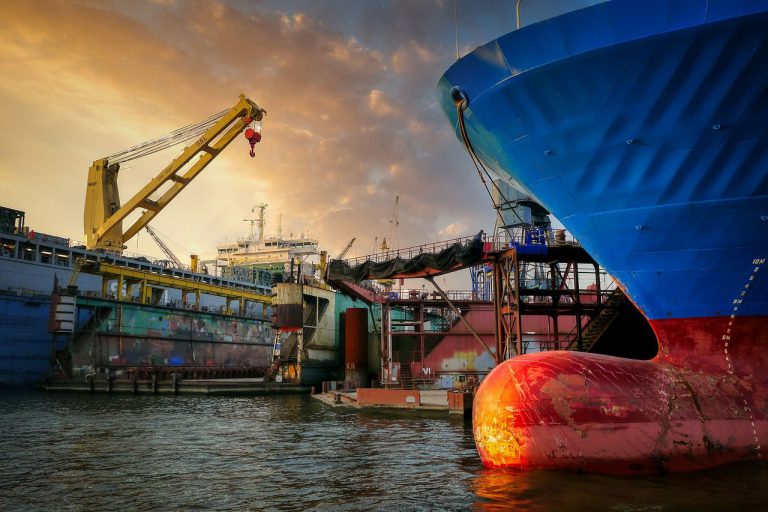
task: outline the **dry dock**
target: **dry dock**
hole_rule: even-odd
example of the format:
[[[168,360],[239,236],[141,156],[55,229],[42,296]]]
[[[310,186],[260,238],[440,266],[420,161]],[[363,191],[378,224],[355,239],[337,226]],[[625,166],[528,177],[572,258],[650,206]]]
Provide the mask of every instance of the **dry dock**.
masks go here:
[[[45,391],[66,391],[120,393],[149,394],[171,394],[250,395],[310,394],[311,387],[288,383],[265,382],[263,378],[200,379],[122,379],[107,380],[100,375],[95,378],[86,380],[53,381],[39,386]]]

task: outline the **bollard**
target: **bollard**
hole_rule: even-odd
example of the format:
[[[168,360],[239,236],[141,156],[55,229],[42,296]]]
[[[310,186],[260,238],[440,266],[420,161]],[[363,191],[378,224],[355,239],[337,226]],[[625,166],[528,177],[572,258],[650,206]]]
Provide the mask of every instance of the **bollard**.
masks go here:
[[[334,403],[337,404],[341,404],[341,394],[339,393],[334,393]]]

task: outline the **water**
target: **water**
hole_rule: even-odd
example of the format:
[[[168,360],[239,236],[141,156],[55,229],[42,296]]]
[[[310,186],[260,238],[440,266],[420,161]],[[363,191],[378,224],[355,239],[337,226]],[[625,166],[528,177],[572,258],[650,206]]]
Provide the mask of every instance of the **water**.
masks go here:
[[[241,398],[227,397],[49,394],[34,391],[0,390],[0,510],[472,510],[611,510],[622,511],[671,510],[764,510],[768,505],[768,467],[754,463],[732,465],[699,473],[629,477],[538,471],[524,473],[483,469],[475,451],[470,426],[456,418],[358,413],[327,407],[306,396]]]

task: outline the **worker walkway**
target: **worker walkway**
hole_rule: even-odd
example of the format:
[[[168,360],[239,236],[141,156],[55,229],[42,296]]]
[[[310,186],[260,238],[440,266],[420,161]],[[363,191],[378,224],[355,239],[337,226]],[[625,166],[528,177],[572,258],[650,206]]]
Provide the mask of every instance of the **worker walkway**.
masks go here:
[[[486,250],[492,249],[492,244],[486,243],[481,236],[456,239],[390,251],[348,260],[330,260],[328,268],[328,279],[335,282],[342,281],[357,283],[373,279],[388,279],[432,277],[470,267],[479,263],[487,256]]]

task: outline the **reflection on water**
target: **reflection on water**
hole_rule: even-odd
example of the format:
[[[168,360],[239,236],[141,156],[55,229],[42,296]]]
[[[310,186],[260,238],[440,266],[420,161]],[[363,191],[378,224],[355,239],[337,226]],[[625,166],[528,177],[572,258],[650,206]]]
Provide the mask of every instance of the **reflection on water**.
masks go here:
[[[694,474],[622,477],[553,472],[515,472],[484,469],[477,458],[469,426],[460,419],[438,416],[415,418],[407,415],[361,414],[329,408],[307,397],[264,397],[252,398],[77,395],[7,390],[0,392],[0,510],[461,510],[707,510],[761,509],[768,500],[767,468],[754,464],[734,465]]]
[[[534,511],[571,511],[594,510],[629,511],[653,511],[768,510],[768,470],[762,463],[733,464],[733,465],[692,473],[638,476],[618,476],[546,471],[523,472],[480,469],[471,483],[471,488],[476,497],[476,508],[480,510],[505,510],[510,508]]]

